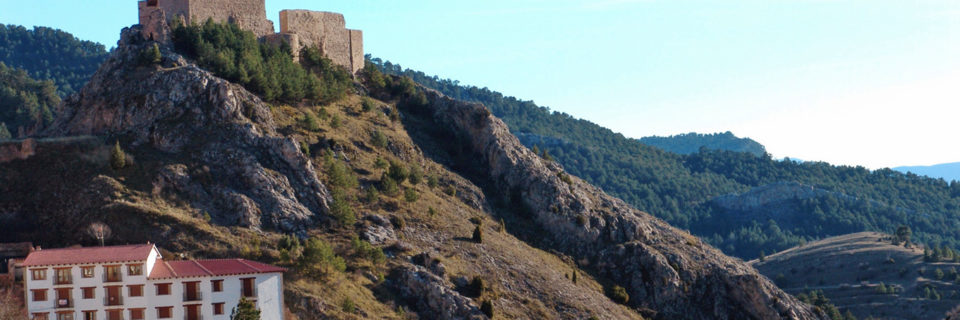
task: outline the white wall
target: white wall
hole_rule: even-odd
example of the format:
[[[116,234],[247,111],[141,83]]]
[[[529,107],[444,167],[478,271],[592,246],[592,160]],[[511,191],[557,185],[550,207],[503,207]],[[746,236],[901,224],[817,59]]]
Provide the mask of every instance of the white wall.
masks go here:
[[[236,307],[242,294],[242,278],[254,277],[257,297],[256,304],[261,311],[261,320],[282,320],[283,310],[282,273],[237,275],[221,277],[200,277],[150,280],[146,279],[151,270],[146,267],[148,260],[135,263],[144,263],[143,276],[130,276],[125,262],[122,268],[123,282],[103,283],[104,264],[95,265],[94,278],[81,278],[81,265],[71,265],[73,285],[53,286],[56,275],[53,267],[46,267],[47,273],[46,280],[33,281],[30,267],[26,271],[26,300],[29,313],[40,312],[48,312],[50,319],[56,319],[56,293],[53,289],[57,287],[72,287],[72,296],[74,303],[75,319],[82,319],[82,311],[96,310],[97,320],[106,319],[107,315],[106,310],[119,308],[116,306],[104,307],[105,286],[122,285],[121,292],[123,299],[123,319],[130,319],[129,308],[144,308],[146,320],[157,320],[157,307],[174,306],[171,319],[178,320],[184,319],[185,310],[184,305],[200,303],[203,320],[228,320],[232,309]],[[200,281],[201,300],[194,302],[183,302],[184,282]],[[30,289],[47,288],[47,301],[33,302]],[[143,297],[129,297],[128,285],[144,285]],[[171,283],[170,295],[157,296],[155,285],[159,283]],[[95,299],[82,299],[82,287],[95,287]],[[223,279],[223,292],[212,292],[212,280]],[[214,316],[212,303],[224,303],[224,314]]]

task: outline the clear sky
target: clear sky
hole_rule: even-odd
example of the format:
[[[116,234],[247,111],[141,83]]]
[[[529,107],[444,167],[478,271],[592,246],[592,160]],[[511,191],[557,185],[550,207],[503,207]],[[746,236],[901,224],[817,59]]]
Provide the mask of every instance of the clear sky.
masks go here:
[[[960,162],[960,128],[960,0],[699,0],[485,0],[481,1],[419,0],[340,0],[318,1],[267,0],[268,18],[276,21],[280,8],[298,8],[345,13],[348,27],[364,30],[366,52],[424,72],[491,89],[596,122],[630,137],[684,133],[729,131],[761,141],[774,156],[873,167]],[[52,26],[113,47],[121,27],[137,23],[135,0],[0,0],[0,23]]]

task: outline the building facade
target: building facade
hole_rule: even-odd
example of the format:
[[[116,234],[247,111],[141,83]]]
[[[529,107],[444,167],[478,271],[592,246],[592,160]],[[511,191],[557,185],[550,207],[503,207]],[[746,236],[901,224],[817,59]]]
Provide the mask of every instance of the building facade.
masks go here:
[[[249,260],[235,259],[165,261],[153,244],[122,246],[34,250],[24,261],[25,300],[30,318],[36,320],[227,320],[242,297],[251,301],[261,311],[262,320],[281,320],[283,315],[282,268]]]

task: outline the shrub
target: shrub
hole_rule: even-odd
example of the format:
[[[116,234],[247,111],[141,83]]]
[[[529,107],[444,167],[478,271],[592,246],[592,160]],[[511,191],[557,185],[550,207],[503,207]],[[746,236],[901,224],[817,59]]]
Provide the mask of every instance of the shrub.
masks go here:
[[[331,192],[333,200],[330,206],[330,211],[335,220],[343,226],[350,226],[356,223],[356,215],[352,207],[347,201],[347,197],[341,188],[333,188]]]
[[[391,197],[396,197],[399,193],[399,188],[396,182],[387,174],[383,174],[380,181],[380,191],[384,194]]]
[[[577,270],[574,270],[572,273],[571,281],[575,284],[578,282],[578,274]]]
[[[415,190],[412,188],[406,188],[404,192],[404,200],[410,203],[416,202],[419,198],[419,193]]]
[[[118,170],[122,169],[126,164],[126,157],[124,152],[121,148],[118,141],[116,141],[115,145],[111,152],[110,164],[113,169]]]
[[[343,312],[350,313],[355,313],[356,311],[355,303],[353,302],[351,298],[347,297],[345,297],[341,305]]]
[[[457,191],[456,187],[452,185],[449,185],[445,187],[444,193],[450,196],[456,196],[457,192]]]
[[[390,178],[397,182],[397,184],[402,184],[407,178],[409,174],[406,168],[400,162],[390,161],[390,166],[388,170],[388,174]]]
[[[389,163],[387,161],[380,157],[377,157],[374,164],[376,168],[381,169],[387,168],[389,165]]]
[[[311,157],[310,148],[309,144],[304,141],[300,141],[300,148],[302,152],[305,156],[310,157]]]
[[[330,126],[335,129],[336,129],[340,128],[342,123],[341,122],[339,115],[335,114],[331,117],[331,119]]]
[[[431,206],[432,207],[428,207],[428,215],[432,217],[437,215],[437,210]]]
[[[484,300],[481,304],[480,310],[484,313],[487,317],[492,318],[494,317],[494,310],[492,302],[489,300]]]
[[[474,276],[470,283],[467,286],[465,294],[471,297],[481,297],[488,289],[485,281],[482,277],[478,276]]]
[[[371,141],[370,139],[371,144],[375,146],[380,148],[384,148],[388,145],[388,141],[386,135],[385,135],[378,129],[371,134]]]
[[[626,304],[629,300],[629,296],[625,288],[618,285],[616,285],[609,290],[608,296],[615,302],[622,304]]]
[[[155,42],[153,45],[144,50],[141,54],[141,64],[146,65],[157,64],[162,61],[162,56],[158,46]]]
[[[482,225],[477,225],[473,231],[472,240],[477,243],[482,243],[483,241],[483,232],[481,226]]]
[[[241,298],[237,306],[232,310],[230,318],[232,320],[261,320],[261,314],[260,310],[258,310],[253,302],[242,297]]]
[[[383,263],[387,259],[382,249],[378,247],[375,247],[367,241],[359,239],[356,235],[351,240],[351,245],[354,251],[355,256],[369,261],[374,264],[378,265]]]
[[[399,230],[403,230],[405,228],[406,224],[405,219],[401,216],[392,216],[391,218],[391,222],[394,226],[395,228]]]
[[[312,111],[308,110],[304,110],[304,115],[302,119],[303,125],[306,130],[315,132],[320,130],[320,126],[319,121],[316,115]]]
[[[505,231],[505,222],[502,217],[500,220],[500,222],[498,227],[498,231],[501,233],[504,233]]]
[[[12,139],[12,135],[8,129],[5,123],[1,122],[0,123],[0,140]]]
[[[325,168],[328,178],[328,182],[331,186],[343,188],[348,188],[348,189],[357,187],[358,183],[357,177],[354,174],[347,166],[340,161],[333,158],[331,154],[329,152],[324,156]]]
[[[423,181],[423,171],[421,167],[418,165],[414,164],[410,166],[409,171],[408,180],[412,185],[416,185]]]
[[[363,97],[361,105],[362,105],[362,110],[363,112],[367,112],[372,111],[375,106],[375,102],[371,98],[367,97]]]
[[[316,276],[322,276],[329,275],[335,272],[342,272],[346,270],[346,264],[343,258],[335,254],[333,249],[329,244],[318,238],[311,238],[305,242],[302,254],[298,262],[299,266],[307,275]]]
[[[371,204],[376,203],[379,199],[379,192],[376,188],[372,187],[367,187],[366,189],[365,187],[363,199],[365,203]]]
[[[438,178],[436,177],[437,176],[432,174],[427,177],[427,185],[432,189],[437,187],[438,185]]]

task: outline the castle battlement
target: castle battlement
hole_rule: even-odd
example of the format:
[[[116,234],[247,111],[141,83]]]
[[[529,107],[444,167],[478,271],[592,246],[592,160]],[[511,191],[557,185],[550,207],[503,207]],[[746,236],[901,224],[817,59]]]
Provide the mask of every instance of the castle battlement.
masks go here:
[[[233,23],[245,30],[251,31],[264,41],[275,43],[286,42],[291,46],[296,60],[300,50],[305,47],[316,47],[329,59],[355,73],[364,66],[362,31],[347,29],[344,16],[338,13],[303,10],[284,10],[280,12],[280,33],[274,33],[274,23],[267,19],[264,0],[145,0],[138,2],[140,23],[145,37],[159,41],[167,41],[169,37],[165,32],[164,25],[179,17],[187,24],[195,23],[199,24],[209,19],[222,23],[226,22]]]

